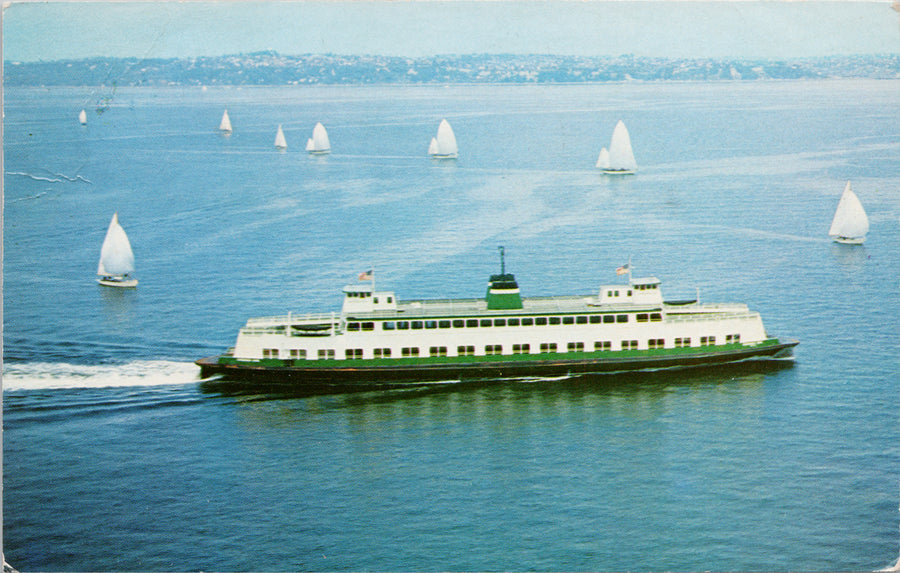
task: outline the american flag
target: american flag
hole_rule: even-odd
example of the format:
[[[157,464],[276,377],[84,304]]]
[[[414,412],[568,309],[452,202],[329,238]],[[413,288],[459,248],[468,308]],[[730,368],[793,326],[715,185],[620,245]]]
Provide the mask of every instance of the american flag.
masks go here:
[[[373,270],[368,270],[364,272],[363,272],[358,275],[358,280],[361,281],[372,280],[373,278]]]
[[[624,264],[626,265],[621,266],[616,269],[616,275],[621,275],[625,274],[629,272],[630,266],[629,264]]]

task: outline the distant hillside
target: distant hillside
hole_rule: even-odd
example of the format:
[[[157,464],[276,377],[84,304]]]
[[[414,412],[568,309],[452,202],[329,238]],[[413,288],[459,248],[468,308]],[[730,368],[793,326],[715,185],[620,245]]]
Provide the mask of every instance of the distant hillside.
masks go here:
[[[30,63],[4,62],[4,82],[9,86],[113,85],[120,86],[210,85],[406,84],[475,83],[572,83],[576,82],[749,80],[778,79],[863,78],[900,79],[900,54],[776,61],[760,60],[667,59],[628,56],[614,57],[586,57],[539,55],[479,55],[414,58],[375,56],[312,55],[284,56],[270,51],[229,56],[173,59],[102,58]]]

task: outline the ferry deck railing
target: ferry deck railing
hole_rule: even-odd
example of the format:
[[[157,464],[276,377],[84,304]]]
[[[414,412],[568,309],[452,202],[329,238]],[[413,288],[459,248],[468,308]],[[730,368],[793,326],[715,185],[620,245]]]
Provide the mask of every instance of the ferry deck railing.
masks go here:
[[[486,305],[482,299],[468,299],[464,300],[425,301],[400,304],[397,310],[388,310],[366,313],[366,318],[410,318],[438,314],[444,316],[469,316],[486,311]],[[589,304],[590,297],[562,297],[529,298],[524,309],[496,311],[507,315],[567,312],[597,312],[601,307],[613,312],[641,310],[644,305],[636,305],[629,303],[617,303],[594,306]],[[712,321],[756,318],[760,314],[748,310],[746,305],[738,303],[695,303],[666,309],[666,322]],[[266,317],[250,318],[241,330],[247,334],[257,334],[286,332],[289,325],[313,324],[328,325],[333,332],[338,332],[344,317],[340,312],[327,313],[312,313],[279,315]]]

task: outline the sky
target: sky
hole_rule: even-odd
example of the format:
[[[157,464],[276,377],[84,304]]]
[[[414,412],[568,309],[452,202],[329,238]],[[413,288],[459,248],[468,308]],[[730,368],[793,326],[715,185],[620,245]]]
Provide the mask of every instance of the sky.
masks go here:
[[[856,54],[900,54],[900,17],[889,1],[841,0],[819,1],[716,1],[512,0],[363,0],[245,1],[231,0],[208,2],[8,2],[3,4],[3,59],[9,61],[45,61],[102,56],[153,58],[212,56],[271,50],[287,55],[317,53],[386,55],[415,57],[485,53],[548,54],[595,56],[632,55],[683,58],[785,58]]]

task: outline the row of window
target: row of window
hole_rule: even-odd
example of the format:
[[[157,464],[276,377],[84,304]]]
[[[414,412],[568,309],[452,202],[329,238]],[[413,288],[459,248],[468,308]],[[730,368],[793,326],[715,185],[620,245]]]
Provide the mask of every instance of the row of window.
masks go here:
[[[347,292],[346,294],[348,298],[372,298],[373,294],[370,292]],[[393,296],[387,296],[385,301],[389,304],[393,303]],[[378,297],[374,297],[373,301],[376,305],[380,302]]]
[[[447,346],[431,346],[428,353],[429,357],[443,357],[448,356]],[[420,347],[402,347],[399,355],[404,358],[419,357]],[[484,346],[484,355],[503,355],[503,345],[493,344]],[[457,356],[475,356],[475,345],[459,345],[457,349]],[[666,340],[662,338],[647,339],[647,348],[652,349],[665,349]],[[372,356],[377,359],[393,357],[391,348],[374,348]],[[531,354],[531,344],[512,344],[512,354]],[[547,343],[538,345],[539,353],[558,353],[558,343]],[[593,351],[612,351],[612,341],[594,341]],[[566,348],[566,352],[585,352],[585,342],[568,342]],[[363,359],[363,349],[355,348],[345,350],[345,359]],[[619,346],[620,350],[638,350],[638,340],[622,340]],[[692,339],[688,337],[674,338],[674,347],[679,348],[690,347]],[[308,352],[304,349],[290,349],[290,359],[306,359]],[[335,351],[332,349],[319,349],[318,359],[335,359]],[[716,344],[716,336],[701,336],[699,346],[711,346]],[[279,349],[263,349],[263,358],[279,358]],[[740,343],[740,334],[726,335],[726,344]]]
[[[395,321],[382,321],[381,326],[384,331],[405,330],[502,327],[558,325],[616,323],[627,323],[630,319],[628,314],[605,314],[603,315],[555,316],[543,317],[462,319]],[[347,322],[347,330],[351,332],[366,331],[373,331],[376,327],[376,322],[354,322]],[[662,313],[639,313],[635,315],[636,322],[657,322],[662,321]]]

